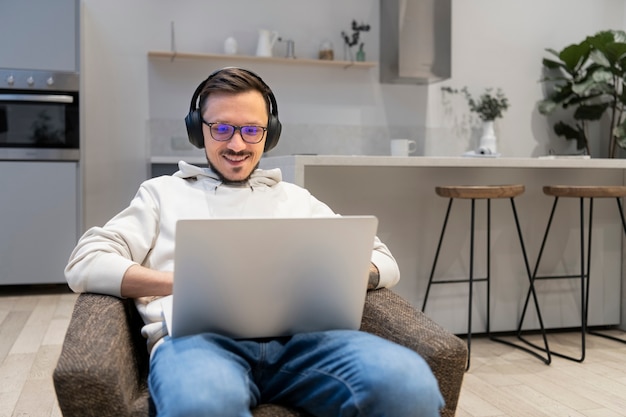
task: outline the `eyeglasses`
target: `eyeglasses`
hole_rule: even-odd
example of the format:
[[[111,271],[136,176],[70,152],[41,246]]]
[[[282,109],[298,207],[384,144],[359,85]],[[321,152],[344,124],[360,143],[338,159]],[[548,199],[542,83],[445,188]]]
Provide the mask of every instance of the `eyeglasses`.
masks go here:
[[[210,133],[212,138],[217,141],[224,142],[230,140],[238,129],[244,142],[251,144],[259,143],[262,140],[267,128],[260,126],[249,125],[245,126],[239,126],[223,123],[216,122],[210,123],[203,120],[201,121],[209,127]]]

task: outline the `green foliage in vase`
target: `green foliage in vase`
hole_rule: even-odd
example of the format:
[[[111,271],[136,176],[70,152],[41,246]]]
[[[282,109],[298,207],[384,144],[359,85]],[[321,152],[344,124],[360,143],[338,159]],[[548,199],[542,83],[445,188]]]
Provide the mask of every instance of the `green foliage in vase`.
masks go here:
[[[609,123],[608,157],[615,158],[618,147],[626,149],[626,122],[624,112],[626,101],[624,86],[626,71],[626,35],[625,31],[607,30],[585,38],[582,42],[567,46],[560,51],[546,49],[554,58],[543,58],[543,66],[545,77],[541,80],[550,90],[546,97],[538,103],[538,111],[544,115],[550,115],[557,109],[565,110],[568,118],[566,121],[559,121],[553,127],[556,134],[568,140],[576,140],[578,150],[583,149],[590,155],[588,127],[590,122]],[[601,120],[608,110],[609,120]]]
[[[467,87],[463,87],[462,89],[455,89],[448,86],[445,86],[441,88],[444,92],[452,94],[461,94],[466,98],[470,110],[475,113],[484,121],[492,121],[503,116],[504,111],[509,108],[509,102],[503,91],[499,88],[494,92],[493,88],[486,88],[484,92],[477,98],[474,98],[470,93]]]

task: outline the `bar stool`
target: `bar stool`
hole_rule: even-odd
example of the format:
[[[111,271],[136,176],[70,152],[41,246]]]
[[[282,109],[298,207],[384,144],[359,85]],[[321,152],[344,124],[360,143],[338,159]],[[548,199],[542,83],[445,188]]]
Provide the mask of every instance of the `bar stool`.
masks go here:
[[[473,288],[475,283],[485,282],[487,299],[486,308],[486,323],[487,333],[491,339],[528,352],[540,359],[546,364],[550,364],[551,360],[550,352],[538,303],[532,283],[530,269],[516,209],[514,198],[524,193],[525,189],[524,185],[489,185],[485,186],[439,186],[435,188],[437,195],[449,199],[448,205],[434,259],[421,311],[425,311],[432,284],[448,284],[469,283],[468,329],[467,334],[468,358],[466,370],[470,367],[472,326],[472,314]],[[529,282],[529,292],[533,297],[545,347],[542,351],[547,354],[545,358],[536,352],[523,346],[492,336],[490,329],[490,289],[491,233],[491,199],[510,199],[513,214]],[[452,206],[454,199],[471,199],[470,251],[469,264],[469,279],[433,279]],[[486,200],[487,225],[486,232],[486,254],[487,264],[486,277],[474,278],[474,249],[475,227],[475,200]],[[520,330],[517,335],[520,337]]]
[[[581,357],[575,357],[552,351],[551,354],[577,362],[583,362],[585,358],[585,337],[586,333],[592,334],[624,343],[626,340],[596,331],[592,331],[587,328],[589,297],[592,227],[593,213],[593,202],[595,198],[615,198],[621,219],[623,230],[626,234],[626,222],[623,211],[621,198],[626,197],[626,186],[575,186],[553,185],[542,187],[545,195],[555,197],[532,277],[533,284],[536,280],[565,279],[579,278],[581,287],[580,301],[581,305]],[[580,230],[580,274],[564,275],[538,276],[537,273],[558,202],[560,197],[567,198],[579,198]],[[589,199],[589,206],[587,240],[587,252],[585,256],[584,221],[584,199]],[[525,316],[530,294],[528,293],[526,299],[519,326],[520,329]],[[535,345],[537,349],[542,349]]]

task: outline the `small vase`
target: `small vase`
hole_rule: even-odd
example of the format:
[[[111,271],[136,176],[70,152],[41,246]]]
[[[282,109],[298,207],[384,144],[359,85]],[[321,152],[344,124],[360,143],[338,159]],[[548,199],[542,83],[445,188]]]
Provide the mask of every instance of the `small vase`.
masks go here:
[[[497,153],[496,139],[494,127],[494,121],[491,120],[487,121],[483,121],[483,125],[482,136],[481,136],[477,153],[485,155],[489,155]]]

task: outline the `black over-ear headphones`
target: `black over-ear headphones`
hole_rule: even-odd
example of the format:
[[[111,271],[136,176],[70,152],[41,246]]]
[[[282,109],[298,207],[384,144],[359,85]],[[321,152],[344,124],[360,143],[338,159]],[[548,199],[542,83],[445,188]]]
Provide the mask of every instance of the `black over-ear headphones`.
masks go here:
[[[233,68],[232,66],[215,71],[204,81],[196,88],[191,100],[189,112],[185,118],[185,122],[190,143],[199,148],[204,148],[204,140],[202,116],[201,111],[198,107],[198,99],[200,94],[207,82],[224,70]],[[252,76],[262,83],[268,90],[267,97],[270,103],[270,111],[265,141],[264,152],[270,151],[277,145],[282,128],[282,126],[278,118],[278,110],[276,100],[274,95],[269,87],[262,79],[261,77],[249,70],[241,68],[236,68]]]

